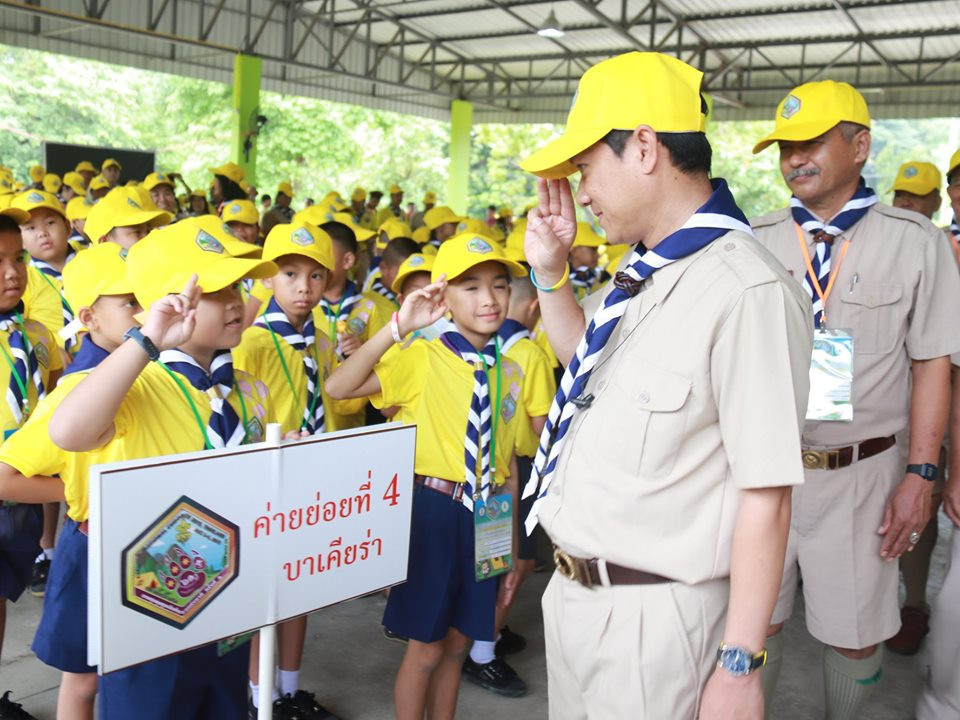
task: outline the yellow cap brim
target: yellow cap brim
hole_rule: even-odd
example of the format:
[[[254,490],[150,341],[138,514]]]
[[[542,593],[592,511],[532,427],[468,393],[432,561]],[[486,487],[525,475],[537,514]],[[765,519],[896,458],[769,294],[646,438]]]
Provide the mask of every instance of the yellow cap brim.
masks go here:
[[[914,180],[906,179],[899,179],[888,190],[893,192],[902,191],[921,196],[927,195],[935,191],[939,191],[939,186],[930,187],[928,183],[918,182]]]
[[[506,266],[512,277],[523,277],[528,274],[526,269],[519,263],[504,257],[489,257],[471,253],[457,259],[457,262],[451,264],[446,268],[435,265],[431,273],[431,280],[436,283],[440,276],[445,274],[447,282],[454,280],[473,267],[488,262],[495,262]]]
[[[559,179],[567,177],[577,172],[576,166],[572,164],[571,159],[601,140],[611,129],[594,127],[565,133],[531,155],[519,164],[522,169],[545,179]]]
[[[9,217],[15,221],[18,225],[22,225],[30,220],[30,215],[27,211],[12,207],[8,207],[0,210],[0,215],[4,215]]]
[[[837,121],[828,119],[811,122],[790,124],[775,130],[756,144],[752,150],[752,154],[757,154],[773,143],[781,141],[800,142],[811,140],[827,132],[837,125]]]

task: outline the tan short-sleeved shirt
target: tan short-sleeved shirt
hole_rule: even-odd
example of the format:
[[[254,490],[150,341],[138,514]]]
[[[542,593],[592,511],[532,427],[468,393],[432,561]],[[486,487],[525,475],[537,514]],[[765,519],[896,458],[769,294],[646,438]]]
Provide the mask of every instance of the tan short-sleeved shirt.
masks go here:
[[[567,552],[656,573],[690,584],[729,576],[731,543],[741,489],[801,484],[800,433],[806,406],[812,337],[811,306],[775,259],[749,236],[732,231],[700,251],[656,272],[633,298],[593,372],[585,392],[596,396],[591,406],[574,414],[553,480],[539,512],[539,520],[553,540]],[[612,286],[585,299],[585,317],[591,318]]]
[[[906,428],[909,417],[909,361],[937,358],[960,351],[960,323],[956,322],[960,304],[960,277],[955,259],[941,232],[920,214],[877,203],[848,233],[834,241],[833,258],[838,258],[844,237],[850,238],[849,249],[839,269],[834,289],[826,304],[826,322],[829,327],[851,329],[854,343],[853,422],[806,422],[803,437],[805,447],[818,448],[846,446],[864,440],[892,435]],[[792,217],[787,208],[751,221],[757,237],[785,266],[798,284],[802,284],[806,269]],[[807,238],[809,252],[814,253],[813,243]]]

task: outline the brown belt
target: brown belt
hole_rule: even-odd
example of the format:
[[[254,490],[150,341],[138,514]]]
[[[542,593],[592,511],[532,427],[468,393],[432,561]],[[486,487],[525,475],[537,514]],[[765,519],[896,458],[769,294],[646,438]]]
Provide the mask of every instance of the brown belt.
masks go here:
[[[672,579],[648,572],[620,566],[594,558],[588,559],[572,557],[554,544],[553,549],[553,556],[558,572],[565,577],[589,588],[596,586],[633,585],[657,584],[674,582]]]
[[[421,475],[415,475],[415,484],[423,486],[451,498],[453,501],[462,503],[462,498],[464,490],[464,483],[458,483],[432,477],[428,477]]]
[[[837,448],[821,450],[802,449],[801,457],[805,469],[812,469],[833,470],[848,467],[854,462],[854,445]],[[860,442],[857,446],[856,460],[863,460],[876,455],[894,446],[896,441],[894,435],[886,437],[874,438]]]

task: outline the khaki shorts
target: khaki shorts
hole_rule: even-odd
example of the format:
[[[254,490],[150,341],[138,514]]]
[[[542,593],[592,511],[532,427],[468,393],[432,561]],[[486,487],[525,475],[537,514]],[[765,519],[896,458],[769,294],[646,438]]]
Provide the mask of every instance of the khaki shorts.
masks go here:
[[[792,613],[799,580],[802,575],[807,627],[811,635],[830,646],[852,649],[862,649],[879,643],[894,635],[900,628],[898,593],[898,563],[886,561],[879,556],[883,537],[876,533],[881,524],[886,500],[902,477],[900,449],[895,446],[875,456],[838,470],[805,470],[805,484],[793,489],[791,526],[780,593],[773,615],[772,624],[783,623]]]
[[[550,720],[693,720],[697,716],[700,694],[716,663],[716,650],[720,645],[729,593],[729,580],[723,579],[691,586],[676,582],[656,585],[586,588],[555,573],[542,598],[548,677],[549,713]]]
[[[917,703],[917,720],[948,720],[960,717],[960,611],[960,531],[953,529],[951,564],[932,609],[930,638],[928,640],[929,658],[928,679]]]

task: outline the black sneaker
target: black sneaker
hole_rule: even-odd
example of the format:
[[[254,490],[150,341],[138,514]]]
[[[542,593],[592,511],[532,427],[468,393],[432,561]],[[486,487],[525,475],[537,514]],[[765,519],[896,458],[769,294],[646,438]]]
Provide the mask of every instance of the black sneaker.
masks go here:
[[[23,709],[21,704],[13,702],[9,697],[12,691],[5,691],[0,699],[0,720],[37,720],[35,717]]]
[[[500,637],[497,641],[495,647],[495,652],[496,656],[501,657],[522,652],[526,647],[526,640],[523,636],[512,631],[505,625],[500,632]]]
[[[298,690],[292,697],[288,694],[281,699],[289,706],[296,709],[299,714],[295,716],[290,716],[290,720],[339,720],[336,716],[318,703],[313,693],[303,690]],[[279,718],[286,718],[282,714]]]
[[[258,720],[258,709],[253,703],[252,699],[248,699],[248,720]]]
[[[404,644],[408,643],[408,638],[393,632],[385,626],[382,627],[384,637],[390,640]]]
[[[31,594],[37,597],[43,597],[45,593],[45,588],[50,568],[51,560],[45,556],[41,559],[37,560],[33,565],[30,586],[30,590]]]
[[[468,680],[477,685],[496,694],[507,697],[523,697],[527,691],[527,686],[512,668],[502,658],[496,658],[492,661],[483,665],[479,665],[468,656],[463,664],[463,674]]]

